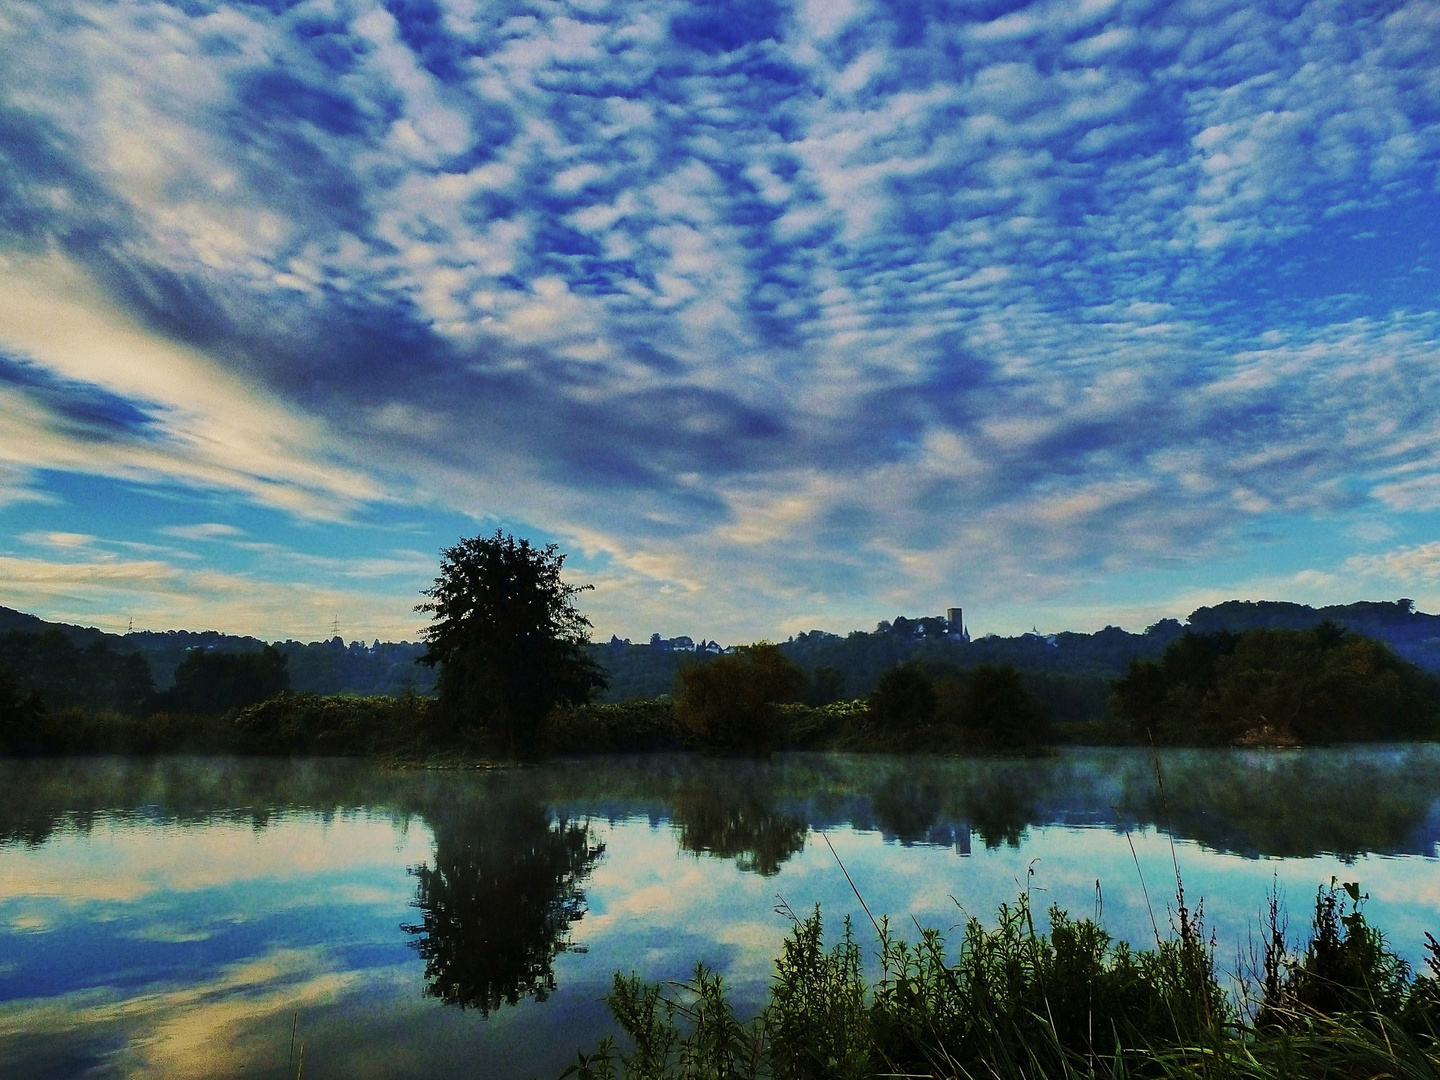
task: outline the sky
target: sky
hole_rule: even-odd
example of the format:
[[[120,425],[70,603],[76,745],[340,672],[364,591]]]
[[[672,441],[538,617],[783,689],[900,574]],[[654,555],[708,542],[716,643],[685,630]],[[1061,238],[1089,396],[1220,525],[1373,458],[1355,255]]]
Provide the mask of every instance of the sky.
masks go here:
[[[964,608],[971,633],[1143,626],[1229,597],[1325,603],[1404,597],[1440,610],[1440,13],[1434,0],[1341,2],[702,0],[309,0],[254,3],[9,1],[0,6],[0,604],[109,629],[211,628],[272,638],[414,638],[424,621],[413,609],[447,545],[496,528],[560,547],[599,638],[686,634],[730,643]]]

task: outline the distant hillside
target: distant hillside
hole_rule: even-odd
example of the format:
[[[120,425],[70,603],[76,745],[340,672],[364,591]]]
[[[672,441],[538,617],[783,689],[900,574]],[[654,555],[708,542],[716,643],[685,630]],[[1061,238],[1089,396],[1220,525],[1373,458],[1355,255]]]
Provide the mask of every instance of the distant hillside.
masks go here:
[[[414,662],[425,650],[420,643],[349,643],[337,637],[330,640],[305,643],[292,640],[272,643],[288,660],[291,688],[323,694],[400,694],[411,688],[422,695],[434,691],[435,672]],[[223,634],[216,631],[137,631],[122,635],[104,632],[96,628],[44,621],[35,616],[0,606],[0,632],[40,633],[56,629],[81,649],[99,640],[117,653],[141,655],[146,661],[157,689],[164,690],[172,684],[174,673],[188,651],[197,648],[239,652],[255,651],[268,644],[258,638]]]
[[[1305,629],[1328,620],[1360,634],[1385,641],[1401,656],[1428,670],[1440,671],[1440,616],[1416,611],[1412,599],[1402,599],[1388,602],[1367,601],[1317,608],[1281,601],[1231,601],[1212,607],[1201,607],[1190,614],[1189,627],[1199,632],[1224,629],[1237,632],[1257,628]]]
[[[1353,631],[1387,642],[1399,655],[1428,670],[1440,671],[1440,616],[1416,612],[1410,599],[1385,602],[1363,602],[1318,608],[1278,601],[1234,601],[1193,611],[1186,623],[1167,618],[1136,634],[1112,625],[1094,633],[1025,634],[1013,637],[990,636],[967,642],[946,635],[943,619],[897,619],[870,632],[856,631],[844,636],[817,631],[799,634],[780,645],[815,680],[822,668],[832,669],[829,680],[834,697],[865,696],[883,672],[901,662],[914,661],[934,667],[970,668],[981,663],[1012,664],[1026,674],[1031,690],[1046,700],[1056,718],[1089,719],[1103,712],[1111,680],[1124,674],[1132,658],[1158,657],[1169,643],[1188,630],[1204,632],[1272,627],[1303,629],[1330,620]],[[594,657],[613,674],[607,701],[670,693],[679,667],[704,659],[698,653],[619,642],[592,646]]]
[[[1303,629],[1327,620],[1390,644],[1399,655],[1429,670],[1440,671],[1440,616],[1417,612],[1411,600],[1363,602],[1317,608],[1280,601],[1233,601],[1194,610],[1185,624],[1168,618],[1137,634],[1112,626],[1090,634],[1064,632],[1052,635],[991,636],[968,642],[945,635],[943,619],[897,619],[870,632],[856,631],[844,636],[813,630],[780,644],[831,697],[863,697],[885,670],[910,659],[935,667],[969,668],[984,662],[1014,664],[1059,718],[1090,718],[1103,711],[1110,680],[1123,675],[1132,657],[1158,657],[1173,639],[1186,631],[1245,630],[1260,627]],[[337,637],[328,641],[273,643],[288,660],[292,688],[326,694],[399,694],[410,688],[423,695],[434,692],[435,671],[414,663],[424,650],[422,643],[346,643]],[[120,635],[80,626],[53,623],[0,606],[0,632],[38,633],[55,628],[81,648],[100,640],[116,652],[144,656],[158,690],[166,689],[188,650],[195,648],[253,652],[266,644],[259,639],[204,631],[143,631]],[[706,658],[695,650],[615,642],[590,646],[594,657],[612,676],[605,700],[617,701],[670,693],[678,668]]]

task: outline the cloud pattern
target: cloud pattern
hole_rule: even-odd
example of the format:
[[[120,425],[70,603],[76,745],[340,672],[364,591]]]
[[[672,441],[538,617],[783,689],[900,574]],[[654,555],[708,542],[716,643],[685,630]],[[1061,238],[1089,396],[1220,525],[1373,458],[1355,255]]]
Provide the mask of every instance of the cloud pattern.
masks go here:
[[[943,594],[1010,604],[1017,588],[1061,599],[1099,578],[1198,563],[1241,550],[1255,524],[1440,510],[1440,323],[1430,237],[1440,216],[1440,16],[1433,5],[1115,0],[938,3],[428,0],[101,4],[16,2],[0,18],[0,218],[8,267],[63,266],[155,338],[180,345],[277,405],[283,447],[235,468],[265,483],[176,473],[303,513],[334,516],[365,499],[437,504],[535,527],[583,551],[603,623],[626,629],[704,602],[733,633],[767,631],[786,615],[840,623]],[[54,438],[143,444],[170,438],[173,410],[92,364],[86,377],[8,336],[0,318],[0,388]]]

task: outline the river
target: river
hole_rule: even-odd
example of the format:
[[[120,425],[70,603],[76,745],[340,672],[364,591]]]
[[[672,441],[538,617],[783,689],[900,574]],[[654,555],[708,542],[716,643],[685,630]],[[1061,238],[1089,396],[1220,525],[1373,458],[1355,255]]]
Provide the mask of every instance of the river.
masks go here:
[[[191,758],[0,761],[0,1074],[31,1077],[293,1077],[303,1051],[305,1077],[551,1077],[612,1028],[602,1000],[617,969],[655,979],[683,979],[700,959],[724,974],[744,1008],[760,1002],[789,918],[820,905],[832,930],[848,915],[868,955],[875,936],[840,863],[872,911],[914,936],[916,924],[950,932],[971,914],[992,923],[997,906],[1028,890],[1038,911],[1057,904],[1142,947],[1167,930],[1179,871],[1190,906],[1202,899],[1222,970],[1242,970],[1268,889],[1288,899],[1292,932],[1306,926],[1317,884],[1356,880],[1370,896],[1365,912],[1409,961],[1421,962],[1424,930],[1440,931],[1440,746],[1270,751],[1074,749],[1043,759],[957,759],[785,753],[765,762],[715,761],[680,755],[602,758],[492,771],[394,771],[355,761]]]

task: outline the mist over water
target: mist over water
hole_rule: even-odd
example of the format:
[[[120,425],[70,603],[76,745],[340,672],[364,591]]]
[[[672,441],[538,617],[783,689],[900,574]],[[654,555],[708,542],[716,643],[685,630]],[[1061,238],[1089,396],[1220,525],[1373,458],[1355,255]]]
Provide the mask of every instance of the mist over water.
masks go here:
[[[725,973],[742,1005],[759,1004],[788,921],[774,909],[782,902],[803,916],[819,902],[833,931],[847,914],[870,955],[869,924],[822,834],[828,838],[874,913],[949,930],[971,913],[991,922],[997,905],[1031,888],[1038,911],[1056,903],[1141,946],[1166,929],[1178,862],[1189,902],[1202,897],[1222,968],[1235,971],[1268,889],[1278,884],[1290,902],[1292,931],[1303,931],[1316,886],[1338,876],[1369,891],[1368,915],[1404,957],[1419,961],[1423,930],[1440,928],[1440,747],[1409,746],[1283,751],[1085,749],[1034,760],[780,755],[766,762],[710,761],[688,756],[615,757],[491,772],[395,772],[344,760],[99,759],[0,763],[0,1073],[39,1076],[282,1076],[303,1042],[307,1077],[551,1076],[610,1028],[602,1000],[615,970],[681,979],[699,959]]]

